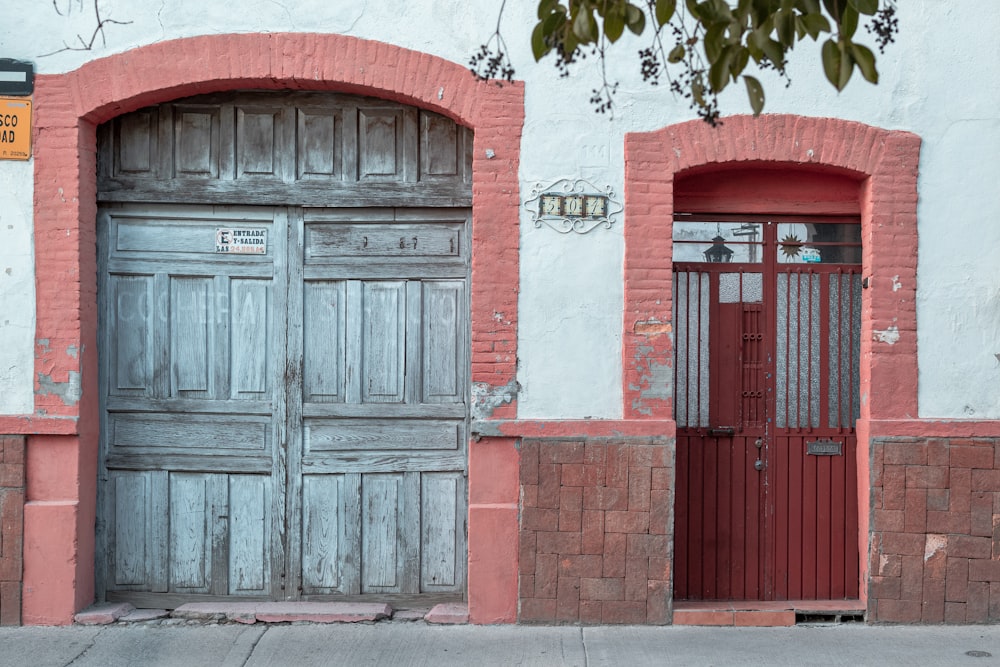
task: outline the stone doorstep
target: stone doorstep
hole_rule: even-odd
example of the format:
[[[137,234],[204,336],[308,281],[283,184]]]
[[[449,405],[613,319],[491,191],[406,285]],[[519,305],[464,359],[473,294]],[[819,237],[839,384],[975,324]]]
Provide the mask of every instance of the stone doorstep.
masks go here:
[[[777,602],[733,601],[678,601],[674,603],[673,625],[716,626],[771,627],[791,626],[796,624],[797,614],[830,616],[839,615],[851,616],[864,614],[864,609],[855,601],[799,601]]]
[[[317,623],[372,622],[392,617],[392,608],[386,603],[306,602],[206,602],[183,604],[172,611],[171,617],[196,620],[225,620],[251,624],[257,622],[274,623],[303,621]]]
[[[74,617],[75,622],[82,625],[103,625],[113,623],[122,618],[136,611],[132,604],[126,603],[119,603],[107,602],[93,605],[76,614]]]
[[[441,603],[430,609],[402,609],[395,613],[390,605],[382,603],[316,602],[202,602],[184,604],[171,611],[159,609],[136,609],[129,603],[99,603],[74,615],[75,622],[82,625],[103,625],[118,622],[140,622],[168,617],[199,621],[226,621],[246,624],[296,622],[332,623],[374,622],[390,619],[401,621],[424,621],[437,624],[468,624],[468,606],[464,603]]]

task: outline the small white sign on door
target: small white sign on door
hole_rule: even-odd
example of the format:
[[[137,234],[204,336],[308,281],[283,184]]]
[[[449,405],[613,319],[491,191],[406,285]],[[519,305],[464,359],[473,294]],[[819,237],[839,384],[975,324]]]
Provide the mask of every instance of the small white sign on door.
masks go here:
[[[267,229],[243,228],[216,228],[216,253],[225,254],[266,254],[267,250]]]

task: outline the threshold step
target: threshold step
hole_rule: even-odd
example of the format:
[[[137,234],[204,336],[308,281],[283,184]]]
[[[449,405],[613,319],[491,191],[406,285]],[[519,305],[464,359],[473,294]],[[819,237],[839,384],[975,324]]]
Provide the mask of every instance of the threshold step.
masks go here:
[[[806,623],[829,623],[864,622],[865,609],[858,600],[806,601],[680,601],[674,601],[673,614],[673,624],[678,625],[711,626],[777,627]]]

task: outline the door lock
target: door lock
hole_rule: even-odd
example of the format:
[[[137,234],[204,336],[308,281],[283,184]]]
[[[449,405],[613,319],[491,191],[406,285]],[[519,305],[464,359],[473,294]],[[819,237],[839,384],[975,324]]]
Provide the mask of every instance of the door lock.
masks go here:
[[[763,445],[763,439],[759,438],[755,440],[754,444],[756,448],[761,449]]]
[[[754,468],[756,471],[760,471],[764,470],[765,466],[764,460],[758,459],[754,462]]]

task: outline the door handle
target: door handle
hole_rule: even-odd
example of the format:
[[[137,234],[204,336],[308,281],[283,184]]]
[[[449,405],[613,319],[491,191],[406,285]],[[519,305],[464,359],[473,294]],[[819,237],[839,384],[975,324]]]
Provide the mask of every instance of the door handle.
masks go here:
[[[757,471],[763,471],[765,467],[765,464],[763,460],[759,459],[757,459],[754,463],[754,469]]]
[[[730,437],[734,436],[736,431],[735,427],[729,426],[712,427],[708,429],[708,435],[715,437]]]

